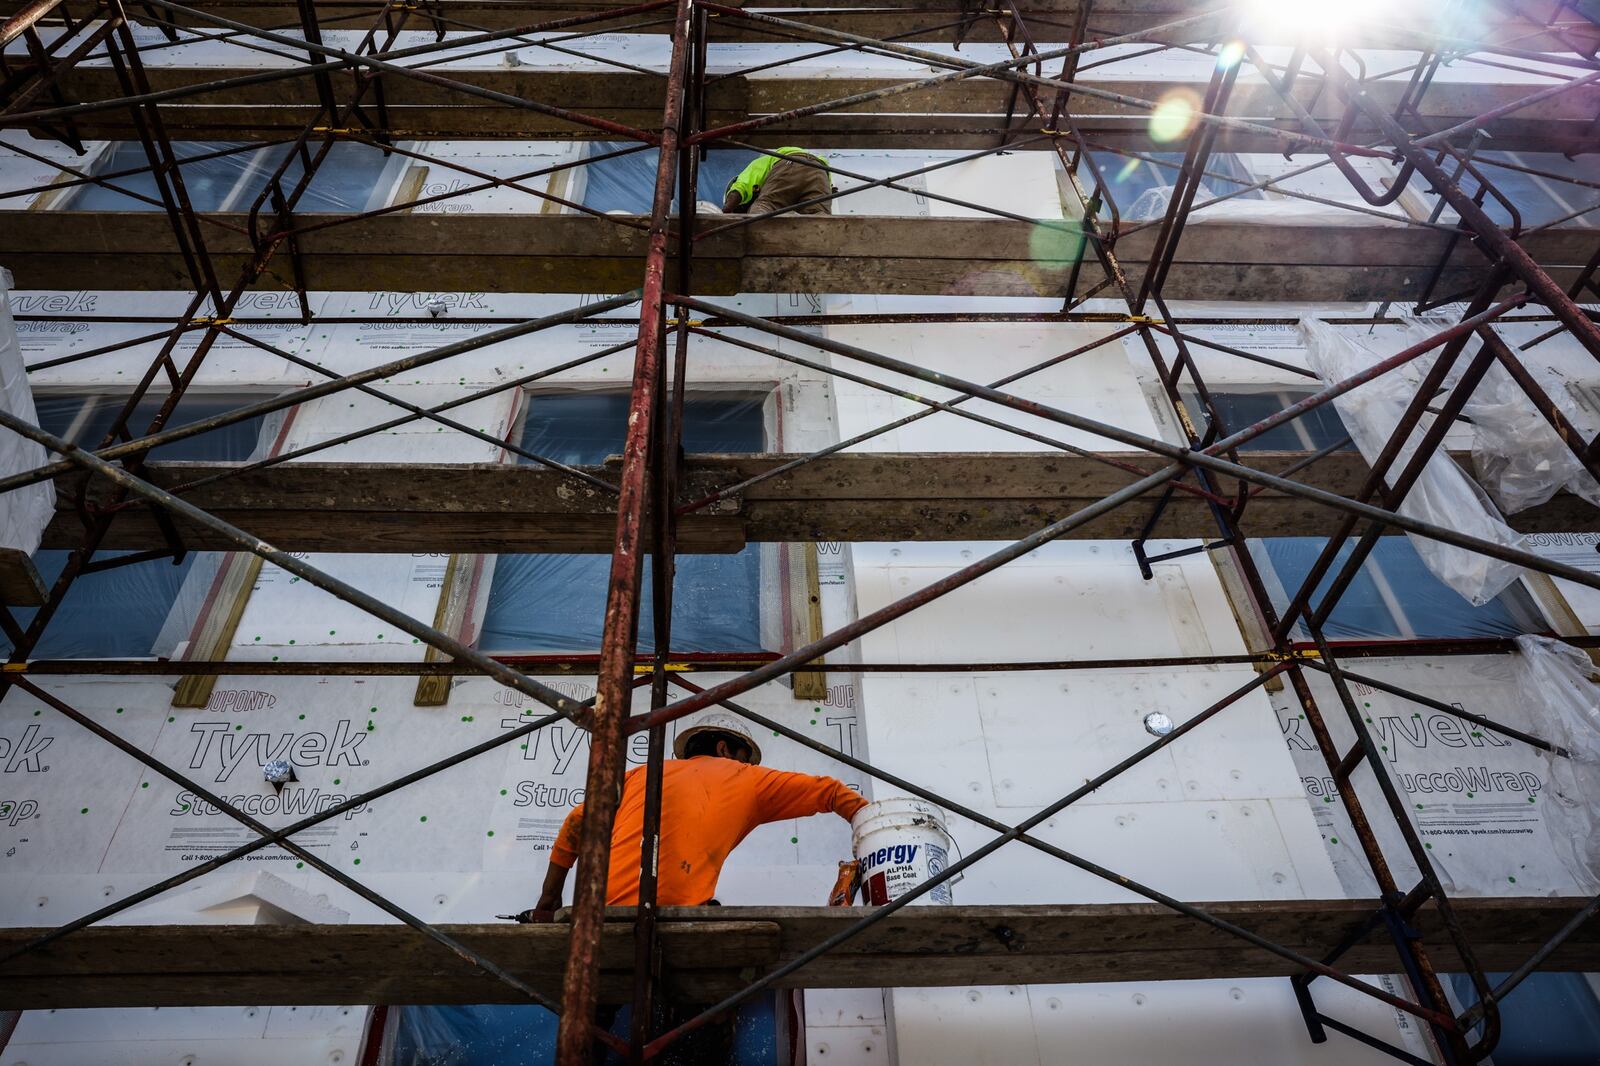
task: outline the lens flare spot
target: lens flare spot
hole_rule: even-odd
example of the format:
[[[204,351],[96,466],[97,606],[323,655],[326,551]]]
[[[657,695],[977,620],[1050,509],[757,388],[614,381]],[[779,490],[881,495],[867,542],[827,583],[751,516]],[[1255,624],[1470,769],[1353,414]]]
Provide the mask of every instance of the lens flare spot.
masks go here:
[[[1168,143],[1186,136],[1195,126],[1201,102],[1195,94],[1186,90],[1176,90],[1166,94],[1159,100],[1150,117],[1149,130],[1151,138],[1159,143]]]
[[[1228,70],[1239,64],[1245,54],[1245,46],[1243,42],[1236,40],[1226,43],[1219,51],[1217,61],[1217,68],[1223,70]]]
[[[1084,241],[1084,237],[1080,226],[1072,220],[1034,225],[1030,232],[1030,257],[1036,263],[1048,266],[1069,265],[1079,257]]]
[[[1141,160],[1134,158],[1130,158],[1126,160],[1114,179],[1118,182],[1124,182],[1133,176],[1140,168],[1141,164]]]

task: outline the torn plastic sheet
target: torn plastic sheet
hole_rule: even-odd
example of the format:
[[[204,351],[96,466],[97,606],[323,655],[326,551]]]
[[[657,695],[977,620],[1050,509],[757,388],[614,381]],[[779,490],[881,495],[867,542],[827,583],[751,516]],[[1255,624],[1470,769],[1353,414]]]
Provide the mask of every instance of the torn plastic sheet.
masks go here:
[[[1443,453],[1433,454],[1398,508],[1400,514],[1509,547],[1525,548],[1524,538],[1505,524],[1486,492]],[[1340,396],[1333,401],[1352,438],[1369,464],[1375,462],[1402,418],[1416,389],[1419,370],[1407,375],[1402,367]],[[1486,604],[1520,577],[1521,568],[1469,550],[1407,533],[1418,554],[1436,577],[1477,606]],[[1360,372],[1410,342],[1386,335],[1379,350],[1370,336],[1336,328],[1315,319],[1301,320],[1309,364],[1323,382],[1331,384]],[[1397,472],[1405,467],[1427,429],[1424,422],[1413,429],[1391,469]]]
[[[1600,486],[1504,367],[1497,363],[1491,367],[1462,412],[1474,425],[1472,452],[1476,478],[1505,514],[1512,514],[1546,502],[1562,490],[1570,492],[1600,508]],[[1519,354],[1519,358],[1539,378],[1536,352]],[[1546,387],[1546,392],[1553,397],[1561,394]]]
[[[1600,807],[1600,670],[1584,651],[1547,637],[1526,635],[1516,638],[1519,654],[1515,660],[1521,691],[1531,704],[1542,707],[1542,737],[1567,749],[1571,757],[1547,756],[1551,783],[1546,799],[1556,804],[1567,831],[1553,836],[1556,853],[1579,881],[1600,881],[1600,829],[1596,825],[1596,813]]]
[[[53,482],[47,481],[7,492],[0,500],[0,546],[17,549],[30,554],[38,548],[43,531],[54,513],[55,496]],[[39,422],[9,302],[12,279],[8,272],[0,267],[0,404],[7,412],[32,424]],[[51,459],[43,446],[16,433],[6,431],[0,434],[0,475],[9,475],[35,469]]]

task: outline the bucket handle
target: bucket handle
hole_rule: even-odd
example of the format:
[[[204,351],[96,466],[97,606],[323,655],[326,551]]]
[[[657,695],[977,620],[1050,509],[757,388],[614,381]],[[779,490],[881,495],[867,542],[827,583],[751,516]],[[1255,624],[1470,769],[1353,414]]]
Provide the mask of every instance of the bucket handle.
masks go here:
[[[957,852],[958,856],[958,861],[964,862],[964,854],[956,838],[946,828],[945,835]],[[965,875],[965,871],[963,870],[954,877],[943,883],[949,885],[953,885],[959,883],[964,880]]]

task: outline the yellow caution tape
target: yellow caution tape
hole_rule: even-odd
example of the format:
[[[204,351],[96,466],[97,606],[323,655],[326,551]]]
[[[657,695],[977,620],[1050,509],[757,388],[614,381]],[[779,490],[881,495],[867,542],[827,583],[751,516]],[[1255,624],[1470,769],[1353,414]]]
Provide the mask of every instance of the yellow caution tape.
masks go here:
[[[7,673],[23,673],[27,671],[27,662],[17,663],[12,663],[8,662],[0,666],[0,670]]]

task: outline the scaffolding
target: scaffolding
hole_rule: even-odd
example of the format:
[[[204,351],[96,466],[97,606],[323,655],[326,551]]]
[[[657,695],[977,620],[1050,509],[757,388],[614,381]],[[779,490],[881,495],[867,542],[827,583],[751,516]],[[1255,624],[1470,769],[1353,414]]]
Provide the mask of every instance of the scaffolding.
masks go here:
[[[1323,1013],[1314,982],[1337,981],[1421,1020],[1449,1066],[1480,1061],[1496,1046],[1499,1002],[1600,911],[1600,897],[1570,906],[1496,985],[1469,935],[1471,911],[1448,896],[1349,687],[1358,681],[1561,756],[1556,743],[1349,668],[1363,654],[1445,655],[1508,649],[1495,639],[1331,645],[1323,627],[1382,532],[1401,531],[1596,589],[1600,575],[1400,513],[1400,507],[1491,367],[1504,368],[1590,475],[1600,476],[1600,438],[1585,439],[1496,329],[1507,321],[1542,320],[1574,339],[1599,360],[1600,242],[1524,221],[1495,179],[1518,167],[1477,155],[1483,142],[1572,156],[1600,150],[1600,15],[1573,0],[1494,0],[1475,40],[1421,18],[1368,25],[1364,41],[1415,56],[1403,70],[1369,70],[1357,50],[1309,41],[1274,62],[1253,45],[1244,7],[1159,0],[1054,0],[745,9],[699,0],[618,5],[530,0],[139,0],[36,0],[7,6],[0,37],[0,128],[26,129],[80,149],[87,137],[138,140],[143,165],[105,174],[70,167],[53,188],[100,185],[160,208],[157,251],[192,297],[179,318],[144,318],[141,335],[39,366],[87,360],[157,340],[160,346],[101,446],[89,452],[5,412],[0,425],[59,453],[58,461],[0,480],[0,494],[54,478],[76,510],[69,563],[26,628],[0,610],[14,652],[0,677],[246,825],[257,838],[51,930],[8,940],[0,968],[259,849],[277,846],[527,999],[560,1013],[559,1062],[577,1066],[598,1039],[635,1062],[844,946],[1011,841],[1036,849],[1275,959],[1290,974],[1312,1040],[1333,1029],[1413,1063],[1426,1061]],[[1130,538],[1147,578],[1158,533],[1226,552],[1256,610],[1262,646],[1246,655],[1153,659],[851,664],[856,671],[1090,670],[1244,662],[1257,677],[1023,821],[1007,825],[935,789],[837,751],[737,702],[744,693],[815,666],[864,635],[1061,537]],[[467,424],[384,391],[382,380],[494,344],[637,306],[634,337],[595,355],[634,352],[621,468],[577,468],[488,436],[533,465],[512,470],[537,532],[612,554],[599,656],[494,658],[296,556],[360,536],[359,518],[332,507],[324,537],[280,515],[311,480],[337,476],[337,465],[280,464],[413,420],[483,437]],[[991,830],[993,839],[890,904],[836,918],[832,931],[665,1033],[648,1028],[663,942],[654,870],[667,725],[717,706]],[[1251,929],[1248,915],[1189,903],[1029,834],[1045,821],[1275,679],[1292,686],[1380,889],[1317,947],[1292,946]],[[551,713],[275,830],[38,685],[43,675],[226,674],[485,676],[544,705]],[[563,984],[557,997],[296,843],[305,829],[562,720],[590,731],[587,799]],[[304,321],[314,321],[308,290],[352,287],[335,260],[379,234],[382,253],[408,248],[396,212],[495,187],[564,209],[517,231],[511,285],[588,255],[567,292],[628,276],[625,293],[497,329],[355,373],[335,374],[250,334],[240,297],[265,280],[295,292]],[[244,550],[414,636],[439,654],[423,663],[36,660],[29,656],[79,575],[203,548]],[[1011,538],[1007,547],[791,652],[755,657],[673,655],[670,638],[675,554],[712,536],[700,522],[723,502],[747,503],[745,538],[858,540]],[[756,503],[799,471],[840,479],[847,451],[939,411],[1018,433],[1104,483],[1090,496],[1058,491],[1047,524],[1019,509],[978,534],[957,521],[937,535],[883,513],[822,515],[810,527],[759,518]],[[1047,228],[1069,251],[1032,265],[1028,292],[1062,299],[1060,310],[752,316],[704,297],[779,283],[750,262],[818,225],[820,251],[791,268],[829,290],[828,249],[853,236],[863,264],[884,257],[885,291],[936,292],[971,248],[943,251],[931,219],[869,230],[853,219],[786,218],[800,208],[878,187],[922,193],[983,217],[959,223],[978,242]],[[1263,357],[1197,337],[1169,300],[1303,298],[1309,292],[1356,301],[1405,302],[1433,312],[1463,304],[1458,323],[1252,425],[1228,425],[1200,374],[1195,346],[1258,362]],[[693,348],[708,339],[836,375],[922,404],[921,412],[809,453],[774,457],[730,475],[680,447]],[[1191,217],[1261,188],[1345,210],[1355,223],[1414,188],[1436,195],[1441,210],[1399,232],[1424,261],[1295,260],[1296,269],[1245,268],[1233,288],[1207,289],[1205,264],[1241,256],[1238,246],[1184,258]],[[699,168],[710,145],[770,155],[782,143],[958,148],[963,154],[879,178],[834,169],[857,187],[756,217],[701,217]],[[817,334],[818,324],[1106,322],[1104,338],[988,385]],[[1067,359],[1128,338],[1142,346],[1183,429],[1181,446],[1023,397],[1006,386]],[[606,917],[605,870],[630,737],[648,736],[646,842],[633,929],[632,1040],[623,1042],[594,1026]],[[350,389],[402,410],[393,421],[216,473],[145,461],[151,449]],[[1424,356],[1428,369],[1386,446],[1370,467],[1329,448],[1271,468],[1241,458],[1241,446]],[[358,143],[462,175],[458,188],[403,204],[327,217],[298,208],[319,167],[339,143]],[[1052,223],[921,190],[915,179],[937,168],[1016,151],[1051,153],[1066,178],[1077,216]],[[180,426],[168,421],[215,344],[229,337],[325,378],[293,392]],[[207,134],[289,147],[250,205],[225,217],[194,209],[173,139]],[[1148,120],[1163,100],[1107,87],[1102,68],[1164,51],[1203,57],[1210,67],[1183,124],[1181,163],[1152,159]],[[403,138],[464,136],[621,141],[625,146],[507,178],[399,146]],[[552,173],[653,148],[659,152],[649,215],[612,216],[529,184]],[[1274,501],[1320,513],[1327,547],[1280,612],[1243,544],[1272,523]],[[1303,173],[1335,168],[1367,207],[1282,188],[1283,177],[1209,192],[1215,155],[1232,147],[1281,152]],[[41,212],[13,220],[1,257],[51,278],[101,249],[70,219]],[[765,111],[739,79],[811,58],[850,54],[901,64],[878,83],[837,87],[800,69]],[[1089,150],[1170,168],[1172,181],[1159,217],[1134,221],[1088,158]],[[1506,97],[1436,86],[1441,69],[1466,57],[1545,78]],[[598,65],[537,78],[451,68],[450,57],[509,55],[530,47]],[[153,65],[150,56],[192,40],[288,60],[248,72]],[[583,50],[602,33],[666,34],[671,56],[663,73]],[[728,75],[708,65],[715,42],[800,42],[799,56]],[[409,544],[463,551],[473,527],[424,528],[459,487],[438,483]],[[1112,442],[1120,452],[1088,450],[967,409],[967,400]],[[1377,938],[1410,991],[1397,995],[1356,977]],[[1397,881],[1372,821],[1392,820],[1421,879]],[[1454,1014],[1437,973],[1446,955],[1470,977],[1478,1003]],[[971,469],[933,455],[931,501],[959,499]],[[565,672],[598,676],[597,696],[577,702],[537,678]],[[1562,497],[1542,528],[1592,528],[1593,511]],[[1392,161],[1399,176],[1376,189],[1353,163],[1362,157]],[[1011,58],[983,63],[959,55],[963,42],[1003,43]],[[1373,774],[1387,809],[1364,810],[1351,778]],[[1592,219],[1600,183],[1540,172],[1580,194]],[[651,655],[636,648],[646,592],[657,639]],[[959,395],[947,403],[873,377],[873,372]],[[167,396],[147,426],[131,421],[152,388]],[[1331,680],[1340,706],[1324,711],[1307,678]],[[541,505],[572,489],[590,502],[582,513]],[[1328,721],[1344,715],[1358,743],[1337,749]],[[1013,474],[1028,495],[1050,491],[1038,470]],[[117,186],[133,174],[153,176],[154,198]],[[900,276],[886,260],[914,248],[920,265]],[[331,29],[360,31],[354,49],[324,43]],[[229,510],[240,484],[255,491],[255,511]],[[633,691],[648,685],[650,713],[631,714]],[[603,77],[615,102],[585,107]],[[548,370],[473,395],[523,388]],[[1008,280],[973,294],[1022,295]],[[737,674],[702,687],[696,669]],[[437,288],[469,277],[455,261]]]

